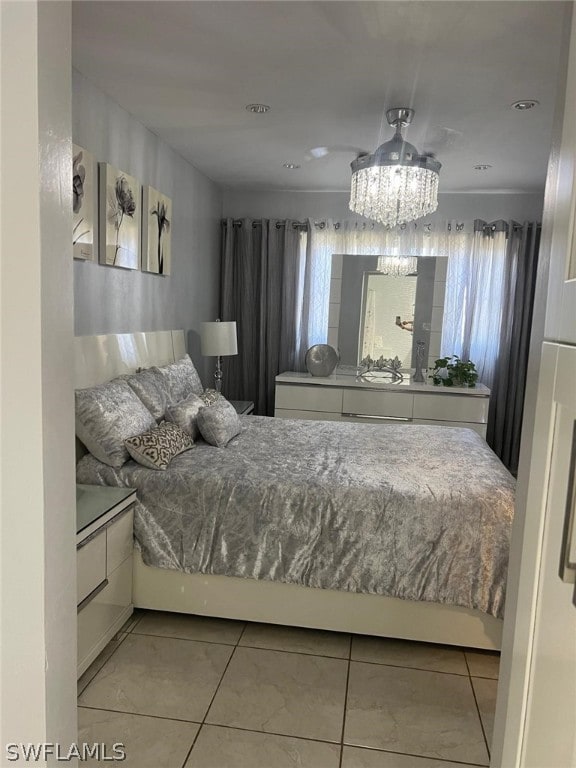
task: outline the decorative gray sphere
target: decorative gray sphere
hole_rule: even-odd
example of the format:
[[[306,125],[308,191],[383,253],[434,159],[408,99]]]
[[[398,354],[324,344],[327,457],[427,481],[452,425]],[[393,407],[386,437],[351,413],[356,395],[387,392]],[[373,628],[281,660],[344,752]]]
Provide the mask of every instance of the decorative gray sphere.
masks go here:
[[[306,367],[312,376],[321,377],[326,377],[331,375],[339,361],[339,354],[332,346],[325,344],[318,344],[309,348],[306,353],[305,360]]]

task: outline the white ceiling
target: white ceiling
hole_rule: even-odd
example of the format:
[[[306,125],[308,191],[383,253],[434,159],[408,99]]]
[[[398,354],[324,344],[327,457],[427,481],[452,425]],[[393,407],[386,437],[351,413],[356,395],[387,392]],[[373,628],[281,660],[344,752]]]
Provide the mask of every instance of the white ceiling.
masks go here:
[[[412,106],[417,112],[407,137],[421,151],[434,147],[442,164],[440,192],[540,191],[544,185],[550,141],[564,9],[564,3],[486,0],[370,2],[349,1],[319,2],[255,2],[210,0],[206,2],[107,2],[84,0],[73,6],[73,65],[214,181],[226,186],[258,190],[290,189],[343,190],[349,187],[352,152],[334,152],[319,160],[307,160],[307,151],[316,146],[351,145],[371,150],[392,135],[382,113],[391,106]],[[510,109],[511,102],[529,98],[539,99],[541,106],[525,113]],[[263,115],[248,114],[244,106],[255,101],[269,104],[272,111]],[[292,171],[282,168],[284,162],[300,163],[301,169]],[[483,162],[494,167],[481,173],[472,168]],[[443,128],[458,132],[452,144]]]

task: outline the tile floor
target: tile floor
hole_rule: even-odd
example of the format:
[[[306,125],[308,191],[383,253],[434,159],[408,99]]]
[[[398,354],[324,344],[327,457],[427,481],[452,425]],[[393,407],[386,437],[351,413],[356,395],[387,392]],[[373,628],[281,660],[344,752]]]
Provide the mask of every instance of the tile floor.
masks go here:
[[[124,743],[127,757],[122,765],[138,768],[453,768],[465,765],[488,766],[494,714],[499,658],[496,654],[375,638],[139,610],[79,680],[79,742]],[[109,766],[111,762],[90,763]]]

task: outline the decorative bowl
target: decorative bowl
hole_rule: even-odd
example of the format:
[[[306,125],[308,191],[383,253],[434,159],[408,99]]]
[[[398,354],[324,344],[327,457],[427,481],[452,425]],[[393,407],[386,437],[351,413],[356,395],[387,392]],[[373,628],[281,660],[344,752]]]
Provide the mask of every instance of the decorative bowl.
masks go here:
[[[332,346],[325,344],[315,344],[306,351],[305,362],[307,369],[312,376],[321,377],[326,377],[331,375],[339,361],[339,354]]]

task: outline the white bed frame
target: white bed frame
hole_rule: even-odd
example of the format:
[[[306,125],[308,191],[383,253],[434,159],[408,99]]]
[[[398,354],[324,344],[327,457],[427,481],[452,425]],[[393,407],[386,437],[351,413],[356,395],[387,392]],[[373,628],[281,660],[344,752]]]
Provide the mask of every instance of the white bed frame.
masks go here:
[[[191,574],[145,566],[137,549],[134,557],[133,598],[135,607],[339,631],[487,649],[501,649],[502,621],[479,611],[435,603],[416,602],[380,596],[325,590],[275,582],[199,574]],[[181,358],[186,352],[183,330],[75,337],[75,384],[77,388],[90,386],[107,381],[122,373],[134,372],[137,368],[165,364]]]

